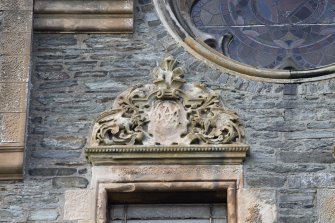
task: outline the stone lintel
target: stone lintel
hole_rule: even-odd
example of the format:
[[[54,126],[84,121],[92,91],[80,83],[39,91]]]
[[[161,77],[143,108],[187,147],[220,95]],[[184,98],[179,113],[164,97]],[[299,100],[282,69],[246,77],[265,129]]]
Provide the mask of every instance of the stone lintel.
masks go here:
[[[22,175],[23,169],[23,168],[24,147],[12,146],[2,146],[1,144],[0,149],[0,180],[19,180],[23,179],[23,173]]]
[[[42,0],[36,0],[34,4],[34,31],[40,33],[117,33],[133,33],[133,0],[127,0],[97,1],[90,0],[84,1]]]
[[[190,181],[194,182],[201,181],[210,181],[214,182],[219,181],[235,181],[238,189],[243,185],[243,165],[123,165],[115,166],[93,166],[92,171],[92,179],[90,183],[90,188],[96,188],[99,183],[103,182],[110,183],[133,182],[159,182]]]
[[[158,165],[175,164],[187,165],[191,164],[206,165],[227,164],[240,165],[246,157],[250,146],[244,145],[229,145],[211,146],[208,145],[204,146],[199,145],[191,146],[166,146],[162,147],[158,146],[157,147],[151,146],[138,146],[134,147],[128,146],[110,146],[88,147],[86,150],[86,155],[89,160],[94,166],[103,165],[129,165],[154,164]]]

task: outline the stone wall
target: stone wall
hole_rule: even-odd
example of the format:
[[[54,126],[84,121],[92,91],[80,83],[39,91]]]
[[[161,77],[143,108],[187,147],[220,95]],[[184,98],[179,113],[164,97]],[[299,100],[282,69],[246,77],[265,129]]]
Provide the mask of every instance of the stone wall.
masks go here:
[[[335,79],[299,84],[275,84],[244,79],[219,71],[185,51],[167,32],[161,23],[150,0],[137,0],[135,12],[135,33],[119,35],[76,35],[72,34],[60,35],[34,34],[32,84],[29,118],[29,132],[26,153],[26,172],[24,182],[0,183],[0,222],[63,222],[63,214],[64,194],[66,190],[88,187],[91,174],[90,166],[84,156],[83,149],[94,119],[103,111],[110,108],[116,95],[135,84],[148,82],[150,78],[150,70],[167,54],[171,54],[181,61],[187,69],[185,78],[194,82],[204,82],[211,88],[221,93],[222,101],[225,106],[238,113],[245,125],[247,144],[251,146],[250,154],[244,165],[244,190],[258,191],[262,200],[275,199],[278,213],[276,222],[287,223],[325,223],[335,221],[332,213],[335,184],[335,167],[332,152],[335,135]],[[262,211],[256,206],[249,210],[248,223],[259,223],[258,213]]]

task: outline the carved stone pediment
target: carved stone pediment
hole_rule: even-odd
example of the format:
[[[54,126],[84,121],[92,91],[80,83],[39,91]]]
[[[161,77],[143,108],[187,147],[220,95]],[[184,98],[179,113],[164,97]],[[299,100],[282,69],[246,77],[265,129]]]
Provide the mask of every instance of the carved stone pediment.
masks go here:
[[[122,93],[117,97],[111,110],[105,112],[99,116],[95,122],[86,152],[87,156],[93,164],[124,163],[144,163],[148,161],[153,162],[174,163],[193,161],[221,163],[226,159],[230,163],[241,163],[249,148],[244,143],[244,132],[238,116],[233,112],[221,106],[218,94],[202,84],[194,83],[187,83],[183,78],[183,70],[175,59],[171,57],[166,57],[160,67],[153,70],[153,83],[135,86]]]

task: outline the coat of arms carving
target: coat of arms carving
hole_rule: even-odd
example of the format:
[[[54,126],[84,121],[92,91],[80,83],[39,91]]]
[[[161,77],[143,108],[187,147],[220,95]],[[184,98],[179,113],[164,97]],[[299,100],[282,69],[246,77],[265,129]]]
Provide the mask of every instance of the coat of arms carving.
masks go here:
[[[203,84],[195,83],[187,83],[184,79],[184,71],[173,57],[168,57],[163,60],[161,66],[153,69],[153,83],[135,86],[122,93],[117,97],[111,110],[105,112],[98,117],[93,127],[91,138],[89,142],[89,146],[86,151],[89,154],[96,152],[104,152],[108,151],[116,153],[123,152],[133,152],[137,151],[148,152],[161,152],[168,151],[172,152],[191,151],[219,151],[228,151],[227,149],[245,152],[249,149],[243,144],[244,136],[244,131],[238,116],[233,112],[223,107],[220,102],[219,95],[212,90],[208,88]]]

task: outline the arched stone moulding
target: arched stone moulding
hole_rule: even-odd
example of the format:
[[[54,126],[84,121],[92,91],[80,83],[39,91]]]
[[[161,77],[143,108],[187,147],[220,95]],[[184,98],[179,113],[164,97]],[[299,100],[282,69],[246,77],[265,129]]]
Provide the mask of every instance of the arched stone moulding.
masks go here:
[[[315,69],[299,71],[261,69],[240,63],[227,57],[213,49],[203,42],[204,40],[209,37],[208,34],[203,33],[196,28],[192,23],[190,17],[191,8],[195,0],[153,0],[160,19],[169,32],[183,47],[198,58],[205,61],[222,70],[229,73],[251,79],[254,79],[267,82],[286,83],[297,83],[311,81],[317,81],[325,79],[334,78],[335,76],[335,65],[331,65]]]
[[[85,151],[87,157],[93,165],[144,164],[241,164],[246,157],[249,147],[244,142],[244,130],[238,116],[233,112],[221,106],[219,96],[213,91],[202,84],[194,83],[187,83],[183,78],[183,70],[175,59],[168,56],[153,72],[153,83],[135,86],[122,93],[117,97],[111,110],[105,112],[98,117],[93,127],[90,139]]]

